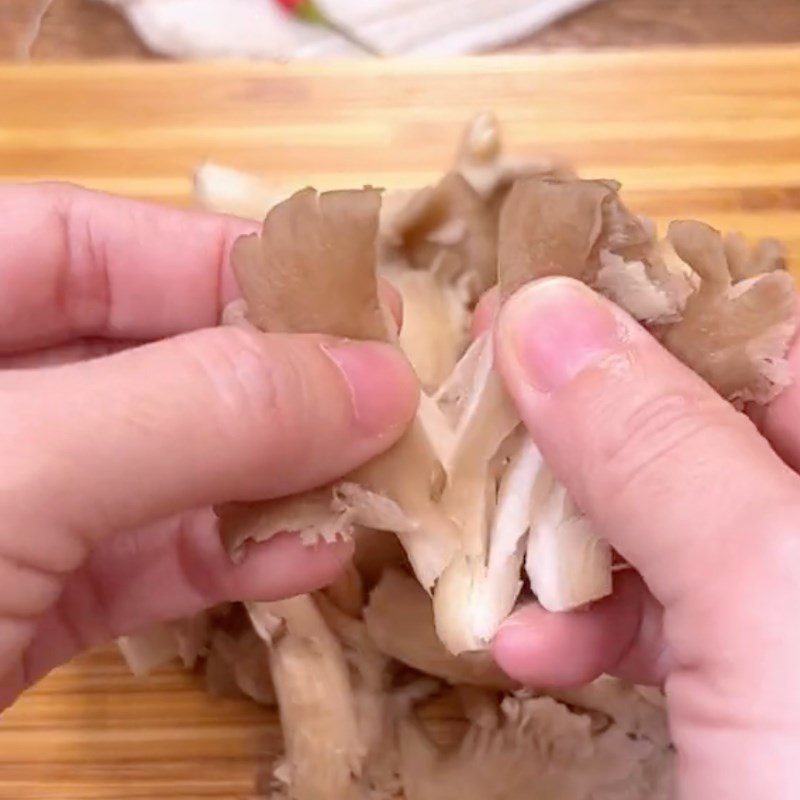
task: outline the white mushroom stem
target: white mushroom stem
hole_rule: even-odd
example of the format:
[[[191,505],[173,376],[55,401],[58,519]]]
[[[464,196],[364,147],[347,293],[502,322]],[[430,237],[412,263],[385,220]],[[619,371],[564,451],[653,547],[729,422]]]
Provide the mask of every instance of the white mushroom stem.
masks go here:
[[[399,336],[399,343],[415,370],[424,389],[431,391],[436,389],[451,373],[466,345],[468,322],[468,313],[457,288],[441,281],[430,271],[410,269],[406,267],[393,268],[387,267],[381,271],[384,276],[401,295],[403,302],[403,324]]]
[[[578,608],[610,594],[612,590],[612,553],[609,544],[595,534],[589,521],[576,507],[561,484],[555,483],[543,498],[535,492],[531,505],[531,521],[525,565],[532,589],[540,604],[549,611],[566,611]]]
[[[277,697],[284,736],[289,779],[294,800],[358,800],[361,796],[359,781],[365,750],[359,732],[356,702],[343,649],[328,627],[310,595],[304,595],[286,601],[248,604],[247,608],[256,630],[270,644],[270,664]],[[285,630],[275,629],[281,620]]]
[[[434,610],[437,633],[445,645],[453,654],[482,648],[486,644],[475,634],[474,611],[481,604],[494,602],[483,597],[483,588],[489,556],[489,523],[493,515],[496,498],[496,487],[490,464],[503,443],[518,425],[519,420],[500,378],[493,368],[493,342],[491,334],[487,332],[482,338],[469,394],[461,405],[463,410],[458,421],[453,449],[445,466],[449,482],[442,498],[442,505],[448,516],[456,522],[460,531],[460,548],[440,578],[434,594]]]
[[[480,585],[473,614],[473,631],[476,637],[487,644],[494,635],[499,626],[512,610],[522,586],[520,575],[524,554],[524,538],[530,527],[529,501],[537,478],[544,464],[541,455],[527,433],[523,433],[521,444],[509,463],[500,482],[496,507],[490,530],[488,561],[484,579]]]
[[[177,639],[173,631],[167,623],[154,626],[136,635],[121,637],[117,639],[117,644],[128,666],[133,674],[137,676],[146,675],[153,670],[177,658],[179,654]]]
[[[194,176],[194,196],[204,207],[222,213],[231,214],[260,221],[272,207],[288,197],[291,192],[272,185],[256,176],[227,167],[208,162],[198,168]]]

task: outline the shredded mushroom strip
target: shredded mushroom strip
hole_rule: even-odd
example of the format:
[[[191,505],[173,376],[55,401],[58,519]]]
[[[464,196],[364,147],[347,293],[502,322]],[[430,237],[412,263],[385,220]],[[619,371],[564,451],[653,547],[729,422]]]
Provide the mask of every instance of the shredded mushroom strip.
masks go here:
[[[666,800],[673,796],[672,759],[662,694],[605,677],[583,689],[538,696],[513,684],[492,663],[486,646],[521,597],[554,612],[580,608],[612,592],[612,552],[554,475],[525,431],[495,370],[492,329],[468,343],[473,306],[484,291],[498,283],[501,303],[526,282],[553,274],[580,279],[622,307],[734,405],[769,402],[790,380],[784,355],[798,326],[794,289],[778,242],[750,244],[737,234],[723,235],[700,222],[676,221],[661,238],[654,224],[623,206],[616,181],[580,181],[568,167],[548,159],[524,162],[505,155],[495,117],[482,113],[467,126],[452,168],[441,180],[416,192],[286,190],[260,178],[215,165],[202,166],[196,177],[197,198],[208,207],[259,219],[267,214],[261,233],[238,241],[232,259],[243,297],[226,309],[221,322],[269,331],[308,332],[393,342],[405,350],[424,387],[417,417],[403,439],[388,452],[330,486],[281,500],[231,504],[218,509],[222,538],[233,560],[242,558],[248,544],[289,529],[310,542],[344,536],[355,539],[355,561],[343,578],[323,592],[277,603],[229,606],[119,642],[134,671],[143,672],[175,657],[204,663],[210,692],[243,694],[280,709],[286,755],[275,771],[270,797],[303,800],[466,798],[470,800]],[[464,735],[453,749],[441,749],[413,708],[435,693],[451,694],[465,721]],[[405,322],[399,338],[378,294],[378,276],[391,280],[404,298]]]

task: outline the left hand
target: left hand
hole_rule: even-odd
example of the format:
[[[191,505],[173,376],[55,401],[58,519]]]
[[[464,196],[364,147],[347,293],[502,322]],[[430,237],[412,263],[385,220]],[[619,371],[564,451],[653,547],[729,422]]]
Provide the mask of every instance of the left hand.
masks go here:
[[[409,365],[394,347],[375,343],[343,342],[316,336],[269,334],[216,327],[222,307],[236,296],[236,283],[227,265],[233,240],[256,226],[233,218],[160,208],[57,185],[0,187],[0,684],[0,710],[26,687],[80,650],[160,621],[186,616],[223,601],[278,598],[312,590],[332,581],[351,551],[345,543],[306,549],[290,534],[250,548],[242,564],[232,564],[219,541],[211,506],[225,501],[277,497],[327,483],[381,452],[398,438],[415,413],[418,386]]]

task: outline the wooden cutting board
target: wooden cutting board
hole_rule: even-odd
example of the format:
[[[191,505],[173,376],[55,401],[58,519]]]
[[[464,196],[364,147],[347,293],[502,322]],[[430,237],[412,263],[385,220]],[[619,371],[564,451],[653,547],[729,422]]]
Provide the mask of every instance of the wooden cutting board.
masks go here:
[[[688,215],[753,236],[776,236],[786,241],[794,267],[800,267],[800,48],[544,55],[539,57],[422,62],[274,66],[141,64],[0,67],[0,177],[6,180],[58,179],[163,202],[189,204],[193,169],[206,158],[263,174],[274,183],[287,186],[416,186],[436,176],[449,162],[463,122],[478,109],[494,109],[503,121],[510,151],[522,154],[556,153],[576,165],[584,176],[619,178],[631,206],[662,221]],[[54,673],[0,718],[0,800],[37,800],[245,798],[255,793],[259,759],[277,750],[281,737],[274,716],[244,701],[208,701],[198,679],[168,669],[146,680],[132,678],[111,649],[86,656]],[[434,708],[441,736],[448,732],[448,709]]]

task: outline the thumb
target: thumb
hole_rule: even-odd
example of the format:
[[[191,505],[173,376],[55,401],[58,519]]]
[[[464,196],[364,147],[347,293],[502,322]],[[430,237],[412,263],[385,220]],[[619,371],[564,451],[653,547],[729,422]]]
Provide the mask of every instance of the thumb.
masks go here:
[[[731,560],[752,549],[754,531],[763,531],[800,498],[799,478],[777,457],[746,416],[737,412],[701,379],[673,357],[623,311],[579,283],[566,279],[550,279],[527,286],[507,303],[499,317],[498,358],[500,368],[525,423],[552,468],[610,543],[639,571],[655,595],[664,605],[718,575]]]
[[[707,384],[668,353],[625,313],[578,282],[560,278],[532,283],[509,300],[499,314],[497,334],[497,362],[524,422],[550,465],[599,532],[640,574],[644,582],[618,575],[613,596],[580,613],[548,615],[535,605],[519,612],[501,629],[493,645],[494,655],[509,674],[528,683],[565,685],[585,682],[606,671],[639,681],[659,681],[679,669],[724,659],[734,673],[752,652],[774,652],[775,629],[763,621],[789,618],[793,614],[798,556],[795,527],[800,501],[799,479],[773,452],[749,420],[720,398]]]
[[[181,510],[228,501],[279,496],[326,483],[382,451],[398,438],[414,414],[418,388],[411,369],[397,350],[381,343],[345,342],[308,335],[261,334],[229,327],[195,332],[86,363],[37,372],[7,373],[0,381],[0,417],[11,432],[0,458],[7,489],[0,498],[7,519],[44,521],[59,527],[67,525],[91,536],[133,526]]]

